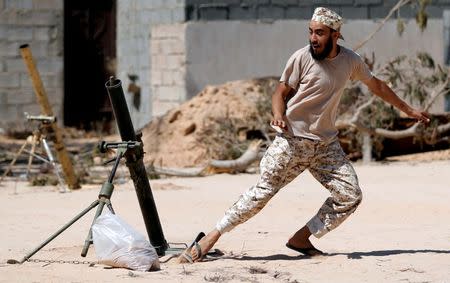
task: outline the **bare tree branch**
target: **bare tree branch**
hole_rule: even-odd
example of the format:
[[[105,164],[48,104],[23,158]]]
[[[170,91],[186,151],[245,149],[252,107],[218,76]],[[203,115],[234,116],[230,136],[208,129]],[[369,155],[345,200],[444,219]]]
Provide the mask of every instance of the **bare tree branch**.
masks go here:
[[[258,158],[259,149],[262,142],[262,140],[252,141],[249,146],[247,150],[237,159],[233,160],[211,160],[211,161],[208,167],[212,170],[223,170],[240,171],[244,170],[252,163]]]
[[[409,137],[413,137],[418,135],[418,130],[419,123],[415,123],[414,125],[406,129],[402,130],[388,130],[380,128],[375,128],[374,131],[375,134],[381,136],[385,138],[396,139],[400,139]]]
[[[445,132],[450,131],[450,122],[445,124],[444,124],[437,127],[437,133],[440,134],[444,133]]]
[[[238,158],[234,160],[211,160],[209,164],[203,167],[187,168],[168,168],[152,166],[147,166],[147,171],[153,173],[170,176],[187,177],[194,177],[217,173],[222,172],[229,172],[244,171],[256,160],[260,158],[259,151],[262,141],[263,140],[258,140],[251,143],[245,152]]]
[[[364,40],[354,47],[353,46],[353,51],[357,51],[359,49],[369,41],[373,38],[373,37],[384,25],[387,21],[394,13],[396,11],[401,7],[411,1],[412,0],[399,0],[399,2],[392,8],[388,14],[381,22],[375,30]]]
[[[151,173],[155,173],[159,175],[173,176],[184,177],[192,177],[203,176],[205,172],[206,166],[205,167],[183,168],[171,168],[163,167],[151,166],[147,166],[146,168],[147,172]]]

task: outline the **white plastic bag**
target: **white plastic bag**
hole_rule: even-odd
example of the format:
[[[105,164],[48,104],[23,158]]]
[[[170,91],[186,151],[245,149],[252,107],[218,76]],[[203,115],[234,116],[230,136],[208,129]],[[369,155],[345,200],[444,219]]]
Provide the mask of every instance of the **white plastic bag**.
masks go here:
[[[97,218],[92,226],[92,232],[95,251],[100,263],[116,267],[121,267],[139,271],[160,270],[160,264],[158,256],[155,249],[143,235],[138,232],[116,215],[107,210],[102,215]]]

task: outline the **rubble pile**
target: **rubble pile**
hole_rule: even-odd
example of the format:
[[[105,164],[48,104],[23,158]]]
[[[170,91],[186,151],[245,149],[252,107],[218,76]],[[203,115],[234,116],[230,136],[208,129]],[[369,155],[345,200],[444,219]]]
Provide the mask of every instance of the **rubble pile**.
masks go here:
[[[268,137],[268,130],[271,112],[271,105],[270,98],[278,82],[275,77],[234,81],[216,86],[208,86],[191,99],[161,116],[155,118],[142,129],[144,148],[145,154],[144,163],[162,167],[173,167],[177,168],[201,166],[206,164],[212,159],[230,159],[238,157],[244,151],[250,140],[259,138],[263,139]]]

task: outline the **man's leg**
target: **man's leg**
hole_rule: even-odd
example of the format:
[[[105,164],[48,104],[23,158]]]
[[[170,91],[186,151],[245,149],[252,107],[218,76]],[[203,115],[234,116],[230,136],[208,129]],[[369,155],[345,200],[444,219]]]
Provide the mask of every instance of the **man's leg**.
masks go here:
[[[260,164],[261,172],[260,178],[256,185],[252,187],[248,190],[225,212],[225,216],[219,221],[214,229],[199,241],[202,254],[206,254],[211,249],[221,236],[222,234],[231,230],[238,225],[246,221],[259,212],[278,191],[305,170],[304,161],[298,156],[302,156],[298,144],[298,140],[294,138],[277,136],[272,144],[266,152]],[[199,261],[202,255],[198,255],[196,250],[192,249],[191,254],[194,261]]]
[[[344,220],[356,210],[362,199],[362,194],[358,182],[357,176],[350,162],[346,157],[338,141],[318,149],[309,169],[312,175],[326,188],[330,191],[331,195],[324,203],[315,216],[289,239],[288,243],[295,247],[304,248],[313,247],[308,237],[312,234],[318,239],[341,224]]]

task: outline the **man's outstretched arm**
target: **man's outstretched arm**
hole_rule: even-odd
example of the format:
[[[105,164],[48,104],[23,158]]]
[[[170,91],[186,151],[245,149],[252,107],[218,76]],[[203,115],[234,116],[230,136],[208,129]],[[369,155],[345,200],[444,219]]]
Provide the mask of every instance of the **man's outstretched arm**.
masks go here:
[[[280,82],[272,96],[272,108],[273,118],[271,121],[271,125],[277,126],[282,128],[286,128],[286,124],[283,119],[283,116],[286,109],[286,104],[285,100],[289,93],[293,90],[290,86],[283,82]]]
[[[415,119],[420,122],[427,123],[430,121],[429,114],[425,111],[418,110],[412,107],[394,93],[390,87],[384,82],[373,76],[371,79],[363,81],[362,82],[367,85],[370,91],[379,97],[386,102],[392,105],[400,110],[406,114],[410,117]]]

